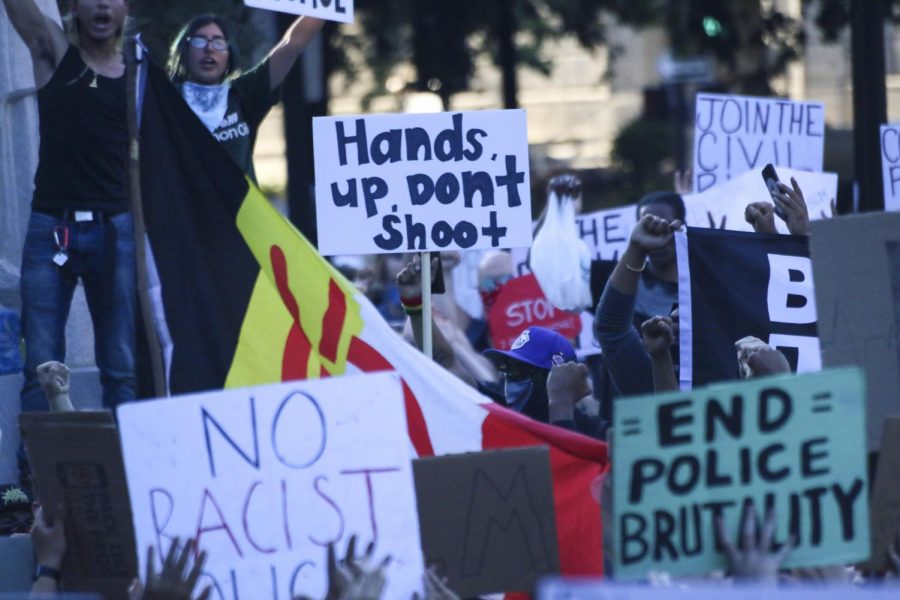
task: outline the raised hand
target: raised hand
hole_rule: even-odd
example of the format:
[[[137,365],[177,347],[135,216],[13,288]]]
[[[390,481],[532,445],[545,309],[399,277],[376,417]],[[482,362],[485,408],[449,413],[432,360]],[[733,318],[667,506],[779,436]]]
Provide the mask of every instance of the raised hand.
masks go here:
[[[641,326],[642,337],[646,348],[649,354],[653,355],[663,353],[668,353],[674,341],[674,324],[671,318],[666,316],[656,316],[643,322]]]
[[[765,202],[754,202],[747,205],[745,209],[745,219],[753,228],[756,233],[777,233],[774,217],[774,207],[771,203]]]
[[[801,190],[795,178],[791,177],[791,188],[785,184],[780,182],[777,184],[778,190],[771,193],[773,202],[783,210],[785,215],[783,218],[787,225],[789,232],[794,235],[808,235],[809,219],[808,209]]]
[[[396,281],[401,298],[408,299],[421,298],[422,294],[421,269],[420,258],[416,255],[412,261],[410,262],[397,274]],[[436,257],[431,259],[431,270],[432,280],[436,277],[439,259]]]
[[[589,371],[586,365],[575,362],[568,362],[563,364],[552,366],[547,380],[548,408],[551,422],[574,419],[574,406],[581,399],[591,394],[592,390],[589,378]]]
[[[674,232],[680,230],[682,223],[678,219],[671,222],[653,215],[645,214],[636,224],[631,234],[630,243],[635,245],[647,252],[664,246],[669,243],[672,239]]]
[[[205,551],[200,553],[190,570],[186,571],[190,557],[193,553],[195,544],[194,540],[189,539],[179,551],[179,538],[174,538],[159,573],[155,569],[155,559],[156,551],[152,546],[148,549],[147,566],[147,576],[141,600],[191,600],[207,556]],[[197,600],[207,600],[211,592],[211,586],[206,586],[200,594]]]
[[[715,523],[717,537],[729,563],[729,572],[738,580],[752,581],[773,583],[777,582],[780,567],[794,546],[794,539],[789,540],[779,551],[773,548],[773,538],[775,527],[775,513],[769,510],[761,531],[758,529],[756,516],[752,502],[747,502],[744,507],[740,533],[740,542],[736,547],[730,536],[725,533],[724,525],[721,517]]]

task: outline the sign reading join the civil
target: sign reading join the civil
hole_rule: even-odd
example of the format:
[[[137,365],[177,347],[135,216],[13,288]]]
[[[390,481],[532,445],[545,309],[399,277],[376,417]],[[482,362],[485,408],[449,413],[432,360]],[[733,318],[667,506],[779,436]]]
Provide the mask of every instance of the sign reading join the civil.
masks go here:
[[[880,136],[882,163],[882,170],[884,201],[885,210],[900,210],[900,125],[882,125],[880,129]]]
[[[409,444],[401,383],[396,373],[382,373],[205,393],[121,406],[118,412],[123,450],[140,560],[146,561],[146,548],[152,545],[162,554],[174,538],[195,538],[199,549],[209,553],[203,582],[214,586],[213,596],[221,599],[325,597],[327,575],[326,546],[333,542],[341,552],[351,535],[358,535],[358,548],[374,541],[377,555],[394,557],[387,574],[388,597],[408,597],[419,589],[423,568]]]
[[[725,558],[715,541],[714,520],[721,517],[732,540],[737,538],[743,505],[751,499],[760,521],[770,509],[776,517],[775,542],[784,545],[792,536],[797,547],[789,554],[785,567],[846,564],[867,558],[870,552],[865,434],[865,381],[859,368],[849,368],[804,375],[754,379],[683,392],[617,400],[614,413],[614,493],[615,579],[643,578],[650,571],[665,571],[680,577],[725,568]]]
[[[825,120],[824,105],[816,102],[796,102],[788,100],[711,94],[698,94],[696,100],[694,152],[694,192],[699,193],[752,169],[761,169],[768,163],[806,171],[821,171],[823,167]]]
[[[317,219],[320,250],[324,255],[415,252],[451,249],[495,249],[531,246],[532,236],[528,149],[525,112],[518,110],[422,114],[403,114],[315,118],[314,126]]]
[[[354,0],[243,0],[246,6],[300,15],[305,15],[345,23],[352,23],[354,12]]]

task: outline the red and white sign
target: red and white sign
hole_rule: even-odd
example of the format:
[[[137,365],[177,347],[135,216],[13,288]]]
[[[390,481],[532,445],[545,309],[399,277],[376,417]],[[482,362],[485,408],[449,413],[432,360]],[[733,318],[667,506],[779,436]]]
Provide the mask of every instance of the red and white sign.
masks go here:
[[[508,281],[502,288],[488,316],[488,324],[493,345],[497,349],[508,350],[521,332],[529,326],[539,326],[554,330],[564,337],[570,340],[577,338],[581,330],[580,315],[556,308],[546,298],[533,274],[528,274]]]

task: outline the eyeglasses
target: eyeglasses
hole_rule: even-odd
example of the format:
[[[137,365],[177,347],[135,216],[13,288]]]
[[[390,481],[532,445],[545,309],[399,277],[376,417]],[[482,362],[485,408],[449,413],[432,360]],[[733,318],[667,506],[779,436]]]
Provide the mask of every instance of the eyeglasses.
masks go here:
[[[200,50],[210,47],[215,51],[220,51],[220,52],[228,50],[228,43],[224,38],[216,37],[210,39],[200,36],[190,36],[187,40],[190,47]]]

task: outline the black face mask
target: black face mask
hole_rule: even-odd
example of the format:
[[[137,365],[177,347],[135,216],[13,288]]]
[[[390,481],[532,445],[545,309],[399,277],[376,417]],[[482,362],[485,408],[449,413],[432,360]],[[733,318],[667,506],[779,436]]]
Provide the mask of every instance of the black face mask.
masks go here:
[[[505,387],[507,406],[531,418],[545,423],[549,421],[548,398],[546,388],[547,372],[542,372],[527,379],[518,381],[508,381]]]

